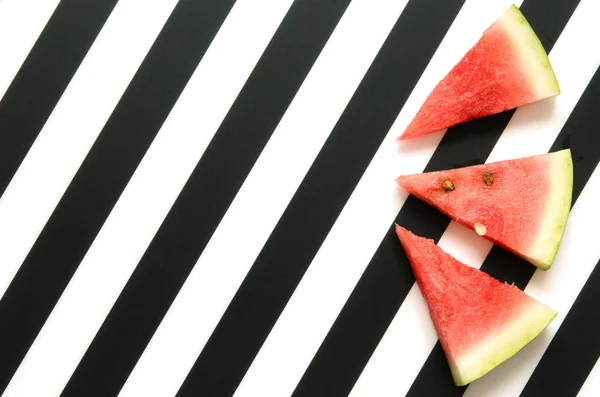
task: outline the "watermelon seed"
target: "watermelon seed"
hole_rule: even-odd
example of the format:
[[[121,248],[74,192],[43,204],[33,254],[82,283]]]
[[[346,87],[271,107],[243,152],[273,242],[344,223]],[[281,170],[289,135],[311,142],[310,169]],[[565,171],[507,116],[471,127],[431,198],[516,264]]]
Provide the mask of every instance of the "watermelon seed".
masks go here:
[[[494,175],[492,170],[486,169],[483,174],[483,179],[484,183],[488,186],[490,186],[493,184],[494,180]]]
[[[456,188],[455,187],[452,181],[448,179],[449,180],[445,180],[442,184],[442,187],[447,191],[452,191]]]
[[[487,228],[482,224],[477,222],[477,223],[474,224],[474,228],[477,234],[481,236],[484,236],[487,232]]]

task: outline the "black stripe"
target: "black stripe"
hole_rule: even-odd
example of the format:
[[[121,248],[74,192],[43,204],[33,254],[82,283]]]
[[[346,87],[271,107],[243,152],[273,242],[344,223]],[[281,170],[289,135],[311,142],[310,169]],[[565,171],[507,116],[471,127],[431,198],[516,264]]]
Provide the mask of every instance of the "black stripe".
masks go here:
[[[520,396],[525,397],[547,396],[551,395],[562,396],[576,396],[586,380],[600,356],[600,307],[600,261],[599,261],[549,346]]]
[[[213,395],[229,395],[235,390],[306,270],[321,244],[390,128],[462,4],[463,0],[439,2],[435,0],[412,0],[407,5],[301,184],[229,306],[180,390],[177,396],[193,396],[203,392]]]
[[[0,178],[0,197],[2,195],[69,83],[116,4],[118,0],[96,1],[61,0],[0,102]]]
[[[299,0],[293,3],[205,152],[108,316],[64,390],[62,396],[104,396],[118,393],[163,318],[247,176],[293,99],[338,23],[350,1]],[[199,393],[203,395],[224,395],[224,393]]]
[[[567,396],[576,395],[600,355],[600,305],[600,262],[593,271],[527,384],[521,396],[556,395]],[[591,134],[594,129],[593,116],[600,107],[600,70],[599,68],[580,101],[579,107],[572,117],[574,125],[570,128],[570,134],[556,146],[576,148],[574,163],[576,170],[574,184],[574,192],[578,197],[600,158],[598,147],[590,144],[597,138]],[[570,265],[577,266],[576,262]]]
[[[298,385],[294,394],[298,396],[311,395],[348,395],[415,281],[410,265],[399,244],[393,227],[391,227],[381,243],[355,288]],[[431,171],[483,163],[490,153],[514,112],[511,111],[480,119],[451,128],[445,135],[425,169]],[[546,49],[550,51],[578,2],[573,0],[554,5],[551,10],[546,9],[547,1],[525,0],[521,8],[541,39]],[[394,221],[423,236],[439,240],[449,223],[448,218],[413,196],[409,196]],[[440,394],[420,394],[425,395],[444,395]]]
[[[596,138],[593,121],[600,102],[600,69],[598,69],[552,146],[550,152],[571,148],[574,165],[573,206],[600,160],[600,153],[596,145],[590,145]],[[522,289],[526,287],[534,273],[536,268],[524,260],[497,246],[493,246],[482,266],[481,270],[502,281],[513,283]],[[416,396],[428,395],[422,393],[439,392],[448,393],[442,395],[461,395],[466,388],[455,387],[452,382],[438,382],[433,386],[434,380],[450,376],[450,371],[441,346],[438,342],[420,372],[411,389],[409,394]],[[554,389],[545,389],[547,393],[542,395],[554,395]],[[442,362],[447,363],[444,368]]]
[[[0,349],[2,356],[0,363],[0,390],[4,389],[52,310],[148,148],[235,1],[209,0],[200,2],[187,0],[179,2],[118,104],[17,274],[0,302]]]

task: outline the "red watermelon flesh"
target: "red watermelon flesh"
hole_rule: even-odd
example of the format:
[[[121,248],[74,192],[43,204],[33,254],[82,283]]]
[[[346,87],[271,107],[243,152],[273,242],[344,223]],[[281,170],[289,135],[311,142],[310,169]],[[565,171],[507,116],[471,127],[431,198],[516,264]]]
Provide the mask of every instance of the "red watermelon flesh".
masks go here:
[[[418,198],[428,203],[458,222],[474,230],[484,237],[522,257],[539,268],[546,270],[552,265],[560,244],[571,205],[573,175],[571,153],[568,148],[554,153],[448,170],[397,177],[397,183],[404,189]]]
[[[481,38],[461,60],[432,91],[412,121],[399,139],[403,140],[442,130],[460,123],[494,114],[559,94],[560,89],[546,53],[538,38],[519,9],[513,5],[492,25],[486,30]]]
[[[448,361],[456,385],[465,385],[482,376],[515,354],[535,337],[550,323],[557,313],[552,309],[529,296],[515,286],[500,282],[481,271],[463,264],[438,247],[432,240],[417,236],[396,224],[396,232],[409,259],[420,290],[428,306],[429,313]]]

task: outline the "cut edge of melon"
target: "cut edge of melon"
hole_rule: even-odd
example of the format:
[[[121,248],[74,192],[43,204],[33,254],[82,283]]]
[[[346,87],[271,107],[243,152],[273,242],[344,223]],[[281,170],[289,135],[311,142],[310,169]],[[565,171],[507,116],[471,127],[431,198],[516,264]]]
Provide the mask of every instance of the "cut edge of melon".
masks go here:
[[[570,211],[572,199],[573,179],[573,163],[570,149],[565,149],[560,151],[552,153],[550,175],[552,179],[551,191],[548,194],[545,213],[540,229],[540,234],[533,245],[530,251],[522,256],[541,270],[547,270],[551,267],[558,252],[562,239]]]
[[[513,4],[500,19],[506,33],[510,38],[521,61],[523,68],[527,75],[527,79],[531,82],[531,87],[535,92],[536,101],[561,94],[561,92],[558,81],[547,54],[540,40],[521,11]]]
[[[481,377],[514,355],[542,332],[556,316],[557,312],[546,305],[534,300],[528,309],[524,310],[520,316],[505,326],[501,327],[499,331],[491,335],[461,356],[455,359],[448,359],[454,381],[457,386],[464,386]]]

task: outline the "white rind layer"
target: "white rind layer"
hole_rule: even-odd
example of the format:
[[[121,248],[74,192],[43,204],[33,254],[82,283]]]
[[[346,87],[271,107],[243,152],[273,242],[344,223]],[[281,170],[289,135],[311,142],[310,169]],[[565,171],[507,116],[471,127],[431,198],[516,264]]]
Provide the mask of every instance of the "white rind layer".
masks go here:
[[[540,232],[529,253],[522,256],[530,262],[542,270],[548,270],[554,261],[560,245],[570,210],[572,198],[573,178],[573,166],[570,148],[549,154],[549,163],[551,167],[549,171],[552,183],[551,190],[548,195],[548,199],[545,212],[542,218],[542,223],[539,228]]]
[[[521,315],[502,327],[495,333],[489,336],[460,357],[454,359],[448,358],[453,377],[456,385],[461,386],[465,385],[484,375],[491,370],[514,355],[544,330],[549,323],[554,319],[557,313],[548,306],[534,300],[533,303],[524,309]]]
[[[560,94],[560,90],[559,85],[545,50],[539,39],[533,30],[525,17],[514,4],[499,18],[498,22],[502,24],[505,32],[509,35],[522,64],[522,68],[527,74],[528,79],[531,83],[531,88],[535,90],[536,101]]]

